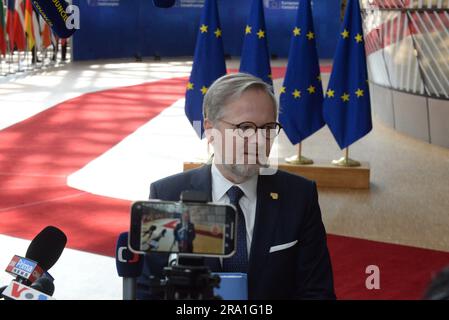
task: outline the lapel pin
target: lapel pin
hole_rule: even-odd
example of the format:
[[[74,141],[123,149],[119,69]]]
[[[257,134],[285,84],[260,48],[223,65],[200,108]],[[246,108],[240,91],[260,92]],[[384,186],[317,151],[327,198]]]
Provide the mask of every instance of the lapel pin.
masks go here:
[[[278,200],[279,196],[278,193],[272,192],[271,191],[270,195],[273,200]]]

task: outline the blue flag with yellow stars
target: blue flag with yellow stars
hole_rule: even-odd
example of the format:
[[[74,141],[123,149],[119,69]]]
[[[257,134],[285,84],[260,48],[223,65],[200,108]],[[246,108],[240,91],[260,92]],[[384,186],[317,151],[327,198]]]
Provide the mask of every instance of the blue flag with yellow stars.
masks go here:
[[[226,69],[222,37],[222,30],[220,24],[218,10],[216,0],[206,0],[202,13],[197,39],[194,56],[194,60],[189,81],[187,85],[185,105],[185,113],[200,138],[202,138],[204,133],[203,116],[203,98],[211,84],[218,78],[226,74]]]
[[[323,106],[323,112],[324,118],[339,146],[343,149],[347,147],[371,131],[372,127],[370,100],[365,50],[364,45],[362,25],[358,0],[349,0],[346,10],[343,25],[333,61],[333,65],[329,83],[326,93]]]
[[[319,61],[316,46],[312,14],[310,0],[300,0],[296,22],[292,32],[286,75],[284,81],[280,94],[280,112],[279,119],[291,143],[296,144],[300,142],[324,126],[324,122],[322,114],[323,98],[323,93],[320,72]]]
[[[270,61],[270,56],[268,48],[266,27],[262,0],[253,0],[251,7],[250,15],[245,30],[245,36],[242,50],[240,67],[239,71],[253,75],[272,85],[272,79]]]

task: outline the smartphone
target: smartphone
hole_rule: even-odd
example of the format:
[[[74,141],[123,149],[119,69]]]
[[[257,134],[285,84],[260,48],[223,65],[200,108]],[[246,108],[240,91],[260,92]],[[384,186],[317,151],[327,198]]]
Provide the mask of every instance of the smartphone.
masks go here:
[[[228,257],[234,254],[236,246],[236,220],[237,216],[236,209],[232,205],[209,203],[177,202],[154,200],[133,202],[131,209],[131,224],[129,242],[130,249],[136,253],[162,252],[167,253],[180,253],[184,255],[199,256]]]

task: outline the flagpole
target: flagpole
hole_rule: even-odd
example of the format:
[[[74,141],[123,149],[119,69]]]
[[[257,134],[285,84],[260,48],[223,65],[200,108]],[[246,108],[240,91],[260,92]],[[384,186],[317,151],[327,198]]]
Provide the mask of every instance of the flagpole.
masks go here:
[[[314,163],[312,159],[302,156],[302,145],[301,141],[298,145],[298,154],[287,158],[285,159],[287,163],[297,165],[309,165]]]
[[[18,64],[17,67],[18,65],[17,69],[18,67],[17,71],[18,73],[21,72],[22,72],[20,64],[20,57],[21,59],[20,55],[21,55],[19,50],[17,50],[18,56],[17,54],[18,59],[16,60],[18,60]]]
[[[343,157],[338,160],[333,160],[332,163],[333,165],[343,167],[357,167],[361,165],[360,162],[349,158],[349,147],[346,147],[345,149],[345,153],[344,157]]]
[[[13,52],[11,50],[11,46],[9,38],[8,39],[8,46],[7,50],[8,48],[9,57],[8,70],[8,74],[12,74],[13,72],[11,71],[11,67],[13,63]]]

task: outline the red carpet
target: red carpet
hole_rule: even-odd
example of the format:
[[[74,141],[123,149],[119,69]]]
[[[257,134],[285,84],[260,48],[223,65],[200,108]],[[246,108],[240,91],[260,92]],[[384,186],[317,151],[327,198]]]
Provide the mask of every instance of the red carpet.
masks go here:
[[[27,239],[31,239],[49,223],[62,229],[68,235],[68,247],[113,256],[117,234],[129,228],[129,202],[97,196],[71,188],[66,185],[66,177],[79,169],[108,150],[176,101],[184,96],[187,78],[177,78],[139,85],[86,94],[55,106],[27,120],[0,131],[0,216],[0,233]]]
[[[333,235],[328,235],[328,244],[332,260],[336,292],[338,299],[421,299],[427,285],[432,278],[433,274],[449,264],[449,253],[391,244]],[[366,266],[375,265],[380,268],[380,290],[367,290],[365,284],[365,280],[370,274],[365,274]]]
[[[129,228],[129,216],[130,202],[97,196],[66,186],[67,177],[108,150],[176,101],[184,96],[187,78],[177,78],[87,94],[55,106],[27,120],[0,131],[0,233],[30,240],[47,225],[52,224],[62,229],[68,235],[68,247],[90,252],[113,256],[116,239],[119,233]],[[432,273],[449,263],[449,253],[426,250],[329,235],[329,243],[333,264],[337,294],[339,298],[396,299],[414,299],[419,298]],[[381,290],[368,291],[365,287],[365,268],[369,265],[379,265],[381,274],[380,278]],[[273,68],[273,79],[283,78],[286,68]],[[322,70],[329,70],[330,66],[324,66]]]

